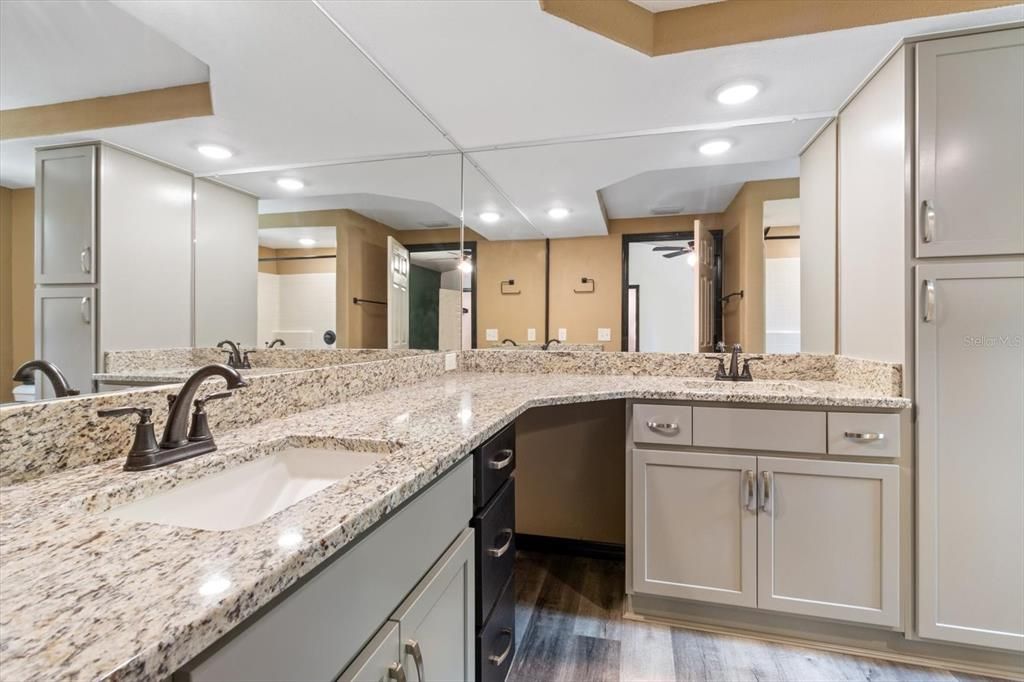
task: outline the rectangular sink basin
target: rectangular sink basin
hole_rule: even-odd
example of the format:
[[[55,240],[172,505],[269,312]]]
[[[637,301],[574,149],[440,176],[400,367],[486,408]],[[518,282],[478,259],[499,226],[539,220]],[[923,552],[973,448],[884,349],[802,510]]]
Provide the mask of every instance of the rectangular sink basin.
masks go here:
[[[234,530],[258,523],[365,468],[389,453],[378,451],[361,451],[312,447],[286,447],[253,461],[179,485],[169,490],[110,509],[103,515],[130,521],[157,523],[205,530],[224,531]]]

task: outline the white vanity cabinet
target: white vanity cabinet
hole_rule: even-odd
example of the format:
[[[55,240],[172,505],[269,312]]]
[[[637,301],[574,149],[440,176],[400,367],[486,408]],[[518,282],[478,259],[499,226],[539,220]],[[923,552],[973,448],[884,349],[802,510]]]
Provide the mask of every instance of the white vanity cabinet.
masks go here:
[[[630,438],[630,538],[627,549],[631,577],[628,589],[632,594],[666,597],[892,627],[900,625],[900,466],[878,461],[898,457],[899,431],[906,427],[904,414],[836,412],[838,424],[875,427],[897,444],[897,451],[853,451],[846,462],[827,450],[827,425],[833,414],[822,411],[693,406],[693,446],[635,447],[631,444],[648,439],[644,432]],[[775,419],[794,428],[769,428],[762,449],[755,448],[760,432],[754,425]],[[638,403],[642,415],[651,412],[652,405]],[[809,450],[805,458],[781,455]],[[739,438],[745,445],[728,445]],[[713,438],[718,449],[708,449]]]

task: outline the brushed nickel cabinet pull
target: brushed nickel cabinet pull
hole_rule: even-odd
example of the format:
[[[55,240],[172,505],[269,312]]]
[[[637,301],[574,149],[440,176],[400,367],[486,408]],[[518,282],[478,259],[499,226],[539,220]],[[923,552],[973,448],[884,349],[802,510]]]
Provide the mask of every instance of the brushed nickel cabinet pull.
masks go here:
[[[500,547],[493,547],[488,549],[487,551],[490,556],[494,558],[500,558],[509,550],[515,534],[511,528],[506,528],[501,530],[501,533],[508,536],[504,544]]]
[[[407,682],[407,678],[403,667],[397,663],[392,663],[388,669],[388,680],[395,682]]]
[[[80,307],[81,315],[82,319],[85,324],[91,324],[91,314],[90,297],[86,296],[81,299]]]
[[[91,247],[87,246],[80,252],[80,264],[82,272],[87,274],[91,272]]]
[[[501,634],[508,636],[508,643],[504,651],[498,655],[489,655],[488,660],[492,665],[501,666],[510,654],[513,644],[513,634],[511,628],[503,628]]]
[[[936,218],[936,214],[933,204],[928,200],[923,200],[921,210],[922,211],[921,220],[922,231],[921,238],[923,243],[931,243],[934,238],[934,231]]]
[[[771,473],[768,471],[762,471],[761,474],[762,490],[761,505],[760,507],[762,512],[770,513],[772,509],[771,505],[772,483]]]
[[[405,647],[406,653],[412,656],[416,667],[418,682],[426,682],[426,679],[424,675],[424,667],[422,650],[418,641],[411,639],[406,642]]]
[[[650,430],[669,433],[677,433],[679,430],[679,425],[675,423],[661,423],[649,421],[645,424]]]
[[[510,449],[501,449],[497,454],[506,456],[500,460],[492,459],[489,463],[489,468],[496,470],[501,470],[508,466],[512,461],[514,457],[514,450]]]
[[[843,436],[852,440],[864,442],[879,441],[884,440],[886,436],[882,433],[866,432],[854,432],[846,431]]]
[[[755,486],[755,476],[753,470],[744,470],[743,474],[742,495],[742,504],[749,512],[756,512],[757,509],[755,499],[756,499]]]
[[[935,318],[936,300],[935,284],[934,280],[925,280],[923,284],[923,295],[924,299],[923,306],[923,314],[922,318],[924,322],[933,322]]]

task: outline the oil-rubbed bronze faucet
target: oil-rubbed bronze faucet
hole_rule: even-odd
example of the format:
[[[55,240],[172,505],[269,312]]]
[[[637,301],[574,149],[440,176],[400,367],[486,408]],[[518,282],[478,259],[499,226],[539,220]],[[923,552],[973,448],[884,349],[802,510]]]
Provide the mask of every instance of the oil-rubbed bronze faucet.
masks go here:
[[[542,350],[549,350],[552,344],[561,344],[560,340],[556,338],[553,338],[546,341],[542,346]]]
[[[234,390],[248,385],[236,369],[220,364],[211,364],[200,368],[185,382],[179,394],[167,396],[170,410],[161,441],[157,445],[150,419],[152,409],[125,407],[102,410],[97,414],[102,417],[112,417],[138,413],[140,420],[136,427],[135,439],[123,469],[130,472],[157,468],[216,450],[216,446],[208,426],[205,405],[209,401],[230,397]],[[228,391],[212,394],[200,399],[194,399],[198,389],[205,380],[218,375],[226,380]],[[195,406],[190,419],[189,406]]]
[[[52,384],[55,397],[66,397],[79,395],[79,390],[71,388],[65,376],[55,364],[46,360],[36,359],[24,363],[14,373],[12,381],[30,383],[34,381],[33,371],[37,370],[44,374]]]
[[[228,360],[227,365],[234,369],[252,369],[249,357],[249,351],[243,352],[239,349],[240,344],[229,340],[225,340],[217,343],[217,348],[221,349],[228,354]],[[284,345],[283,340],[280,344]]]
[[[518,346],[517,342],[512,339],[508,338],[502,340],[502,345],[507,345]]]
[[[267,348],[274,348],[279,345],[284,348],[286,344],[284,340],[280,338],[276,338],[267,344]]]
[[[713,358],[718,361],[718,366],[715,376],[715,380],[720,381],[753,381],[749,362],[763,359],[762,356],[749,356],[743,359],[743,363],[742,372],[739,368],[739,355],[742,351],[741,344],[734,344],[732,348],[729,369],[726,373],[724,362],[724,358]]]

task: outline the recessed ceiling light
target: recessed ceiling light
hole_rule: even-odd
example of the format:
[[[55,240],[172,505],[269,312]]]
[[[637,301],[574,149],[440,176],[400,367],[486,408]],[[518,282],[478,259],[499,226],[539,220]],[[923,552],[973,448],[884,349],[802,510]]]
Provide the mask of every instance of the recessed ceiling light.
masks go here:
[[[746,102],[754,98],[760,92],[760,86],[756,83],[747,81],[734,83],[724,86],[717,91],[716,98],[719,103],[729,105],[734,105]]]
[[[295,191],[303,188],[304,184],[302,181],[295,178],[279,178],[276,182],[279,187],[286,190]]]
[[[486,211],[479,214],[480,219],[486,223],[494,223],[501,219],[501,214],[495,211]]]
[[[730,149],[732,145],[731,141],[724,139],[717,139],[715,140],[711,140],[700,145],[699,152],[704,155],[711,156],[718,155],[724,153]]]
[[[227,159],[233,156],[233,152],[227,148],[219,145],[211,144],[201,144],[197,146],[197,150],[203,155],[209,158],[219,160]]]
[[[301,238],[298,240],[300,245],[307,246],[312,246],[316,244],[316,240],[312,238]]]
[[[562,207],[554,207],[547,210],[547,215],[552,219],[556,220],[560,220],[566,218],[570,214],[570,210],[566,208]]]
[[[473,266],[471,262],[467,260],[462,260],[457,266],[460,271],[464,273],[471,273],[473,269]]]

